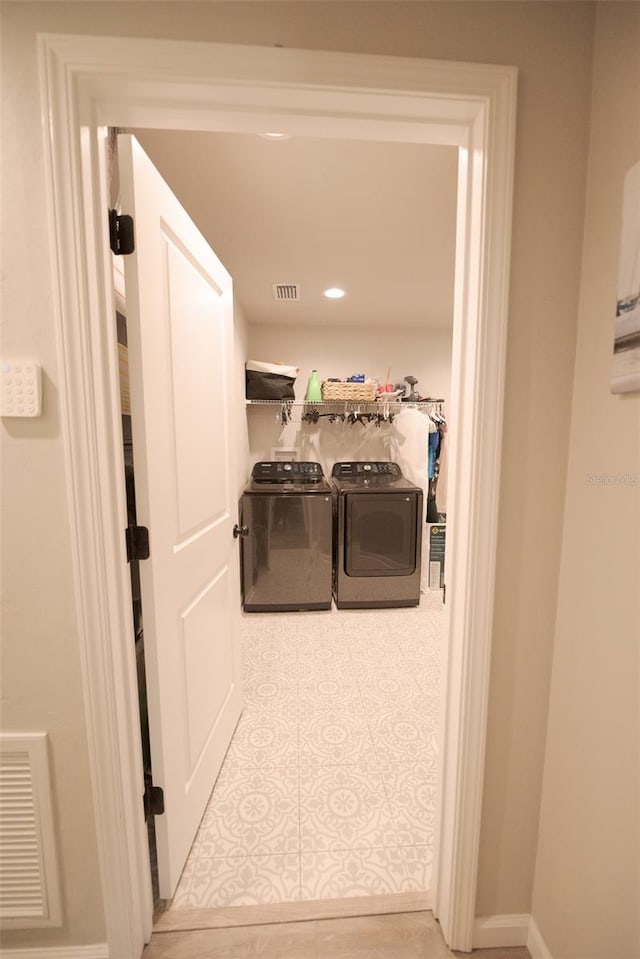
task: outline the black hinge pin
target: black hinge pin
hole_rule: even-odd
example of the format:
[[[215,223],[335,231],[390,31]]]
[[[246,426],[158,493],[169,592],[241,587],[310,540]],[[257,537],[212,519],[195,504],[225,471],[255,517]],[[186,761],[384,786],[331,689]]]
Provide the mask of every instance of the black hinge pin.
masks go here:
[[[109,210],[109,224],[110,246],[113,253],[117,255],[128,255],[134,252],[135,247],[134,236],[134,224],[133,219],[130,215],[122,214],[118,214],[116,210]]]
[[[145,773],[145,788],[143,798],[143,803],[145,820],[147,820],[152,816],[156,816],[163,815],[165,811],[164,804],[164,793],[161,787],[153,785],[150,773]]]
[[[126,541],[127,561],[142,560],[148,559],[150,554],[149,545],[149,529],[143,526],[130,526],[125,530]]]

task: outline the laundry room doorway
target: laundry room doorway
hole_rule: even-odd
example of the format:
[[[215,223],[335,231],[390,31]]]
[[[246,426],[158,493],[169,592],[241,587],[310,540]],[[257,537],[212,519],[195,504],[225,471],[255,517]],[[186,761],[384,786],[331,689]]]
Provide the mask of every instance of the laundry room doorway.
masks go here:
[[[57,318],[64,389],[61,406],[70,467],[67,476],[73,504],[72,531],[80,568],[98,572],[79,581],[78,598],[88,640],[83,647],[89,740],[108,938],[112,953],[134,959],[150,933],[151,915],[146,832],[141,818],[139,745],[135,744],[136,715],[130,617],[130,588],[121,566],[125,508],[121,491],[122,459],[110,261],[106,244],[105,126],[259,130],[276,119],[290,131],[454,144],[460,151],[452,416],[458,431],[451,456],[453,486],[450,509],[455,515],[448,542],[448,581],[456,583],[450,605],[450,644],[444,679],[443,749],[434,910],[452,948],[471,948],[485,734],[496,530],[513,155],[515,73],[510,69],[234,46],[53,36],[41,43],[47,139],[52,240],[58,284]],[[97,423],[101,442],[92,441]]]
[[[417,378],[422,397],[450,397],[458,150],[450,146],[367,140],[148,130],[131,131],[233,275],[236,332],[235,395],[240,491],[259,461],[265,475],[273,453],[295,451],[301,469],[322,465],[325,479],[302,494],[266,484],[267,474],[243,496],[245,611],[273,610],[266,616],[243,615],[241,630],[245,651],[245,710],[169,910],[159,919],[159,929],[221,920],[202,910],[229,909],[228,920],[238,922],[267,905],[272,920],[302,908],[404,910],[428,907],[434,840],[440,669],[446,633],[442,589],[431,589],[424,509],[431,484],[427,484],[428,428],[444,422],[441,403],[381,401],[345,416],[346,404],[303,405],[310,371],[317,365],[324,379],[363,368],[382,382]],[[369,551],[376,566],[381,551],[397,569],[394,575],[340,576],[345,560],[336,558],[336,616],[280,615],[276,611],[331,607],[330,480],[335,461],[376,460],[378,494],[356,497],[354,522],[385,534]],[[279,357],[300,367],[293,404],[245,402],[244,367],[251,357]],[[268,282],[285,276],[299,281],[297,300],[275,300]],[[326,543],[313,536],[321,517],[306,520],[312,500],[327,512]],[[321,295],[332,274],[348,291],[344,300],[333,304]],[[395,462],[410,485],[408,493],[389,471]],[[437,505],[446,509],[446,475],[440,478]],[[374,511],[358,520],[358,503],[368,501]]]

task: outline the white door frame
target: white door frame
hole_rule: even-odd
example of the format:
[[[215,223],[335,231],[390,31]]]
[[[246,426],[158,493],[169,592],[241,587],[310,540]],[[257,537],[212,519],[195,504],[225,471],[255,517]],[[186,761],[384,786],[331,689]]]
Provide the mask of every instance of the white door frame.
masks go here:
[[[516,72],[512,67],[474,65],[389,57],[231,45],[116,38],[42,35],[38,39],[56,328],[58,340],[60,407],[64,441],[90,763],[109,952],[113,959],[138,959],[150,932],[152,911],[146,833],[142,816],[142,780],[135,664],[123,530],[126,526],[114,304],[107,230],[107,196],[103,144],[106,126],[257,132],[275,128],[289,134],[447,144],[459,147],[460,165],[458,201],[450,445],[452,487],[448,496],[447,560],[449,643],[443,678],[439,819],[434,870],[434,908],[449,947],[468,951],[472,947],[484,766],[500,473],[515,124]]]

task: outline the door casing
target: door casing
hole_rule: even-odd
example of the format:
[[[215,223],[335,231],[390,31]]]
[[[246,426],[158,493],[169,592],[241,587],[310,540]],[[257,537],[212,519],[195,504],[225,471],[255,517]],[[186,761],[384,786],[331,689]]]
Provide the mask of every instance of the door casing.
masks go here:
[[[513,67],[443,62],[370,55],[144,39],[43,35],[38,38],[54,308],[59,362],[59,386],[91,776],[109,952],[116,959],[138,959],[151,931],[152,909],[148,855],[141,800],[142,777],[129,586],[123,531],[126,526],[114,303],[107,225],[108,195],[104,144],[107,126],[259,133],[271,128],[292,135],[453,145],[459,149],[450,447],[450,485],[447,538],[449,640],[443,676],[440,731],[441,753],[432,904],[450,948],[472,949],[486,734],[501,452],[515,136],[516,71]]]

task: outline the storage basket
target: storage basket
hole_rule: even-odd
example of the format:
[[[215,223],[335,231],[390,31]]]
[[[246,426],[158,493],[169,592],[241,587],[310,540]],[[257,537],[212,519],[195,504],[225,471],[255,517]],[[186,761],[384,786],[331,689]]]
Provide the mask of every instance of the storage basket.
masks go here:
[[[375,400],[377,386],[376,381],[370,379],[363,383],[353,382],[340,382],[324,381],[322,384],[322,397],[324,401],[357,401],[370,402]]]

